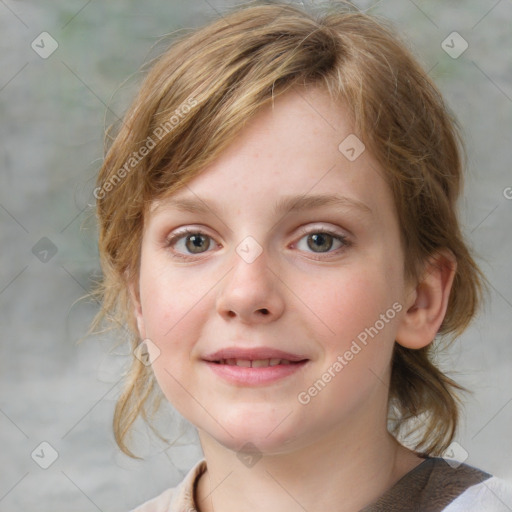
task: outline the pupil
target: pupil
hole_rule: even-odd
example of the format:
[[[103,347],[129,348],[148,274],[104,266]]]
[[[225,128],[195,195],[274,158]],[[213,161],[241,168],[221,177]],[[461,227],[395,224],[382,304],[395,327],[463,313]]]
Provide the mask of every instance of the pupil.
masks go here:
[[[316,252],[323,252],[322,250],[318,251],[317,248],[328,250],[332,247],[332,235],[318,233],[316,234],[310,235],[309,239],[314,241],[316,245],[308,244],[311,249]]]
[[[196,250],[198,249],[202,249],[204,244],[205,237],[202,235],[190,235],[188,238],[187,247],[190,251],[196,253],[201,251]],[[208,248],[208,246],[205,247]]]

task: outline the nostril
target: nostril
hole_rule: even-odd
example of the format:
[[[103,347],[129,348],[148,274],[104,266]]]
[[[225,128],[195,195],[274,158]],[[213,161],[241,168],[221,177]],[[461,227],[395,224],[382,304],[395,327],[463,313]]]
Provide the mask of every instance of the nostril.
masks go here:
[[[258,312],[265,316],[269,314],[270,313],[268,309],[264,308],[260,309],[256,311]],[[227,315],[231,318],[233,318],[237,316],[236,312],[235,312],[231,310],[227,312]]]

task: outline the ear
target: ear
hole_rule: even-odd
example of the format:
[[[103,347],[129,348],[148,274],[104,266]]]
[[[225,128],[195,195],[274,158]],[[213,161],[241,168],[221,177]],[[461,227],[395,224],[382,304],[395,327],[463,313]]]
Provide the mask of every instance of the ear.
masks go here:
[[[395,341],[406,348],[415,349],[423,348],[433,341],[441,325],[446,313],[450,293],[456,271],[456,260],[452,252],[446,248],[439,251],[428,259],[424,268],[424,276],[410,293],[409,300],[406,304],[407,310],[398,327]]]
[[[138,286],[133,280],[128,278],[127,283],[131,304],[133,308],[133,313],[136,319],[139,335],[142,340],[146,339],[146,333],[142,310],[139,291]]]

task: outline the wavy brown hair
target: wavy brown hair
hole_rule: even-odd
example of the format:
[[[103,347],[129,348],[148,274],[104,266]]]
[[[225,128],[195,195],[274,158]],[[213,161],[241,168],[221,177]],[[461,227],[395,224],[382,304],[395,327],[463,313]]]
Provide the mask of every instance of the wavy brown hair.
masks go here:
[[[355,131],[380,164],[393,195],[399,219],[407,279],[420,282],[426,260],[441,249],[449,249],[458,261],[447,312],[438,334],[457,336],[467,327],[481,300],[483,278],[463,239],[455,207],[461,191],[464,153],[458,126],[434,84],[387,21],[362,13],[343,1],[306,8],[279,2],[252,2],[236,8],[203,26],[175,37],[170,47],[152,65],[137,95],[114,137],[107,137],[106,157],[97,177],[96,212],[99,225],[99,249],[103,278],[93,293],[103,304],[93,323],[92,329],[108,321],[112,327],[123,326],[133,349],[140,343],[127,283],[137,283],[144,220],[151,202],[173,194],[201,172],[232,142],[245,124],[261,109],[278,96],[295,87],[323,87],[334,100],[348,106]],[[432,362],[438,340],[417,351],[395,344],[389,395],[390,431],[399,436],[415,417],[422,419],[414,448],[428,454],[441,454],[453,438],[459,418],[459,386]],[[161,396],[151,370],[134,357],[113,417],[116,442],[125,453],[132,455],[126,438],[139,414],[149,422]]]

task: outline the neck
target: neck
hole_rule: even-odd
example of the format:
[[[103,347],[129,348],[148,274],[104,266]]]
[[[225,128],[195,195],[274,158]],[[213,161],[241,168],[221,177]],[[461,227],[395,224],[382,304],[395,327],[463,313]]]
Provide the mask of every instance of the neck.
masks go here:
[[[402,446],[384,430],[369,429],[362,435],[360,430],[357,436],[332,432],[317,442],[286,453],[264,455],[255,463],[244,464],[235,452],[219,444],[204,432],[199,432],[207,464],[207,470],[199,481],[196,494],[196,502],[200,512],[251,510],[255,512],[271,510],[275,512],[303,512],[307,510],[336,510],[342,512],[351,512],[359,510],[376,500],[404,475],[420,463],[421,459],[412,452]]]

